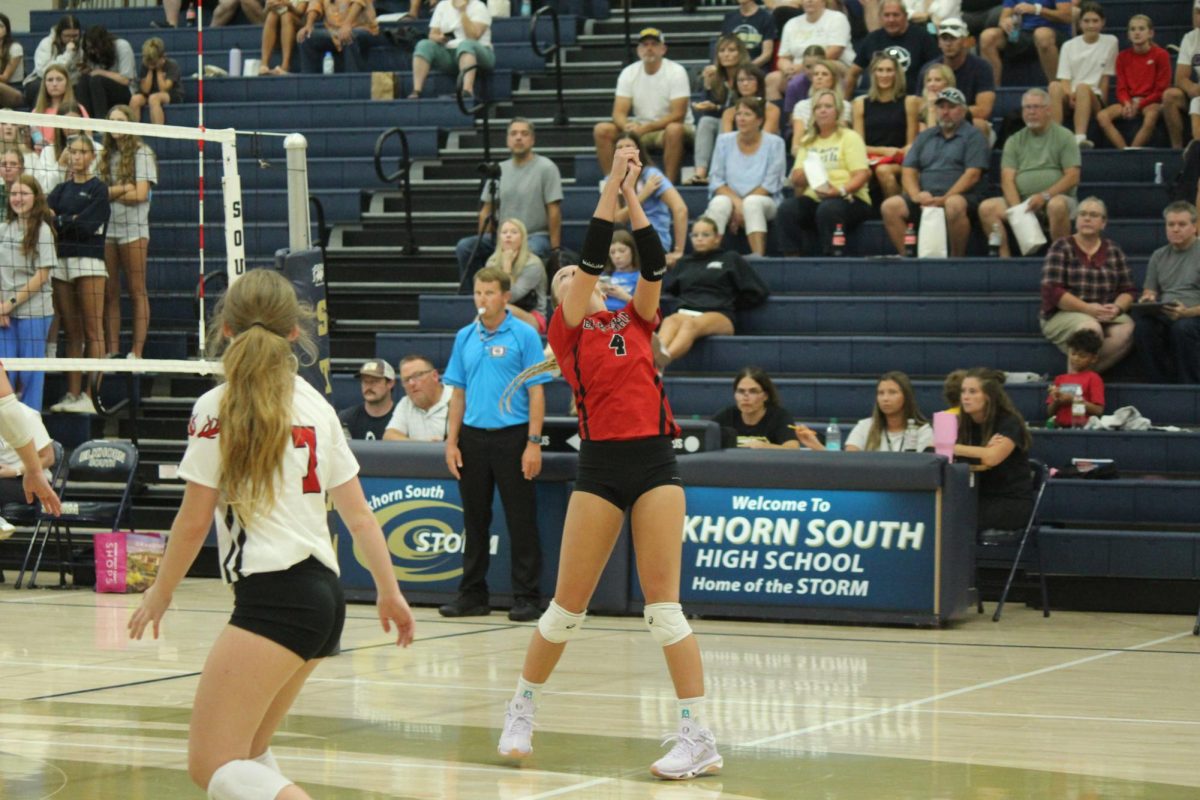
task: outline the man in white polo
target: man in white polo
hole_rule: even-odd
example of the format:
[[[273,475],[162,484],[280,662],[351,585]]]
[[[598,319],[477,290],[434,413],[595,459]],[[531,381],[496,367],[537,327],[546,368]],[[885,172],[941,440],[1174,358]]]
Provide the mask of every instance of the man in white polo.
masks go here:
[[[400,363],[400,382],[406,395],[397,405],[384,433],[383,439],[389,441],[444,441],[446,432],[449,402],[454,389],[442,382],[438,371],[427,357],[420,355],[404,356]]]

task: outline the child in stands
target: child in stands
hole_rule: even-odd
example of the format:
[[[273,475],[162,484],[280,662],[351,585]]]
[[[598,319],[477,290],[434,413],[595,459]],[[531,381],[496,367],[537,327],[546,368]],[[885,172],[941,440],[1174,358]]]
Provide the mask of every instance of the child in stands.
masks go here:
[[[1108,95],[1110,76],[1115,74],[1119,43],[1116,37],[1110,34],[1101,34],[1105,21],[1104,9],[1097,3],[1087,2],[1080,7],[1079,26],[1081,34],[1064,43],[1061,51],[1057,79],[1049,85],[1053,121],[1063,125],[1066,108],[1072,113],[1076,140],[1082,149],[1090,149],[1094,145],[1087,137],[1088,125],[1092,116],[1101,110]]]
[[[1068,372],[1057,376],[1049,390],[1047,401],[1047,413],[1056,420],[1057,427],[1068,428],[1072,426],[1074,390],[1064,391],[1063,386],[1078,386],[1083,397],[1087,416],[1103,415],[1105,403],[1103,378],[1093,369],[1103,342],[1101,338],[1094,330],[1081,329],[1070,336],[1066,343],[1068,351]]]
[[[1117,103],[1109,106],[1097,115],[1097,121],[1105,135],[1115,148],[1142,147],[1148,143],[1154,132],[1162,107],[1163,94],[1171,84],[1172,73],[1170,55],[1153,41],[1154,33],[1153,23],[1148,16],[1139,14],[1129,18],[1128,33],[1132,46],[1119,54],[1116,63],[1117,87]],[[1114,124],[1115,119],[1136,119],[1140,114],[1144,122],[1129,146]]]

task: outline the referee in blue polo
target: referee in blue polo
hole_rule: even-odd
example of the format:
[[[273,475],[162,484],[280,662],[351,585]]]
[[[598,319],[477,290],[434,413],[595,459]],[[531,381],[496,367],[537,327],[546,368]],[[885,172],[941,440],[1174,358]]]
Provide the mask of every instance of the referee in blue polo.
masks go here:
[[[513,604],[507,617],[514,621],[532,621],[541,615],[539,585],[541,557],[533,479],[541,472],[541,448],[545,403],[543,384],[552,379],[544,374],[530,379],[503,410],[500,401],[505,389],[520,372],[543,361],[542,340],[531,326],[513,317],[507,308],[511,295],[511,277],[497,267],[481,269],[474,277],[474,298],[478,313],[475,321],[458,331],[443,381],[452,388],[445,448],[447,466],[459,483],[465,523],[465,548],[463,572],[457,599],[438,608],[444,617],[482,616],[491,613],[487,582],[493,490],[498,487],[511,540]]]

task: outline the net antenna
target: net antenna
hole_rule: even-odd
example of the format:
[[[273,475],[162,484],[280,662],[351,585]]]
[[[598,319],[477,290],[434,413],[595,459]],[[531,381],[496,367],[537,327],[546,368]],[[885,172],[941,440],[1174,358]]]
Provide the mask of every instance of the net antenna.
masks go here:
[[[209,142],[220,145],[223,170],[222,185],[227,280],[231,284],[244,274],[247,268],[245,246],[244,209],[237,157],[236,132],[233,128],[211,129],[156,124],[152,129],[155,138],[180,140],[199,143],[201,152],[198,192],[198,243],[199,269],[197,278],[201,309],[198,327],[199,353],[205,353],[206,338],[203,290],[205,272],[203,144]],[[146,124],[95,118],[73,120],[71,127],[83,128],[89,132],[135,135],[146,135]],[[0,110],[0,122],[21,126],[58,128],[67,126],[63,116]],[[154,372],[204,373],[221,371],[219,363],[212,363],[208,369],[191,359],[155,359]],[[54,360],[53,371],[97,369],[99,359],[59,359]],[[10,369],[46,369],[47,360],[40,358],[5,359]],[[104,359],[103,369],[110,372],[143,371],[135,365]]]

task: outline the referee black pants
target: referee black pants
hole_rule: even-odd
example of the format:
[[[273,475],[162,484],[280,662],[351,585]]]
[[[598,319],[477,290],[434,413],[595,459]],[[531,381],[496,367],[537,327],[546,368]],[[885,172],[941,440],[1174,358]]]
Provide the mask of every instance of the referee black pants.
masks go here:
[[[521,467],[521,458],[526,447],[528,426],[523,424],[496,430],[486,430],[463,425],[460,433],[459,447],[463,463],[459,485],[463,508],[465,527],[464,569],[459,591],[460,599],[474,603],[489,603],[489,591],[486,580],[490,557],[490,532],[494,489],[498,487],[510,538],[513,596],[537,603],[540,597],[539,586],[541,556],[536,517],[535,483],[524,478]]]

